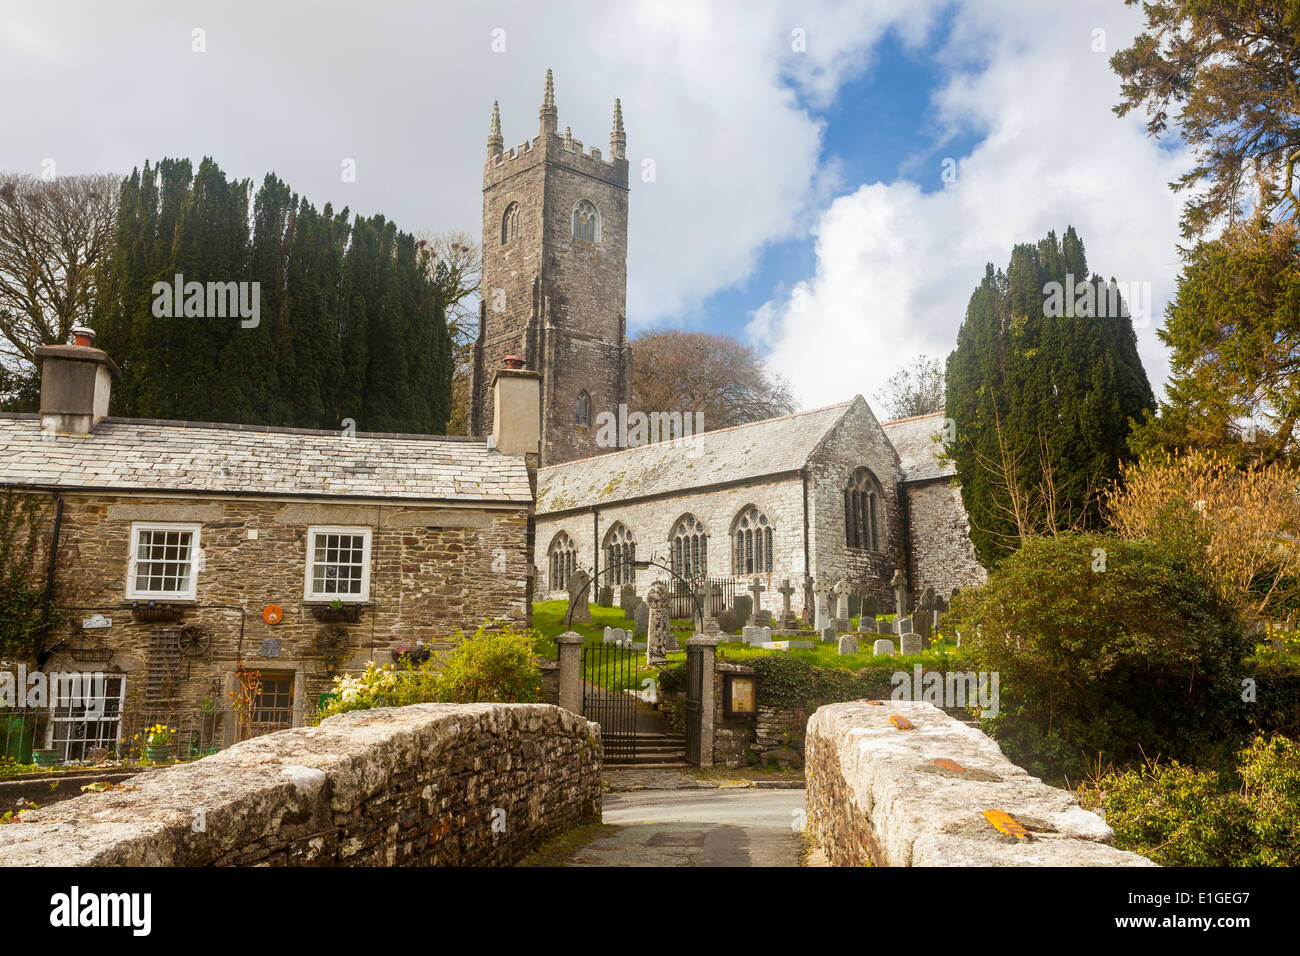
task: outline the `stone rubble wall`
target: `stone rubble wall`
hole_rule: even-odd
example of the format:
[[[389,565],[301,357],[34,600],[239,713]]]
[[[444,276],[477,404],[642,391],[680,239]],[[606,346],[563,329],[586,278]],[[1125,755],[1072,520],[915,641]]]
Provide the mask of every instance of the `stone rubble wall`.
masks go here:
[[[356,711],[329,718],[316,727],[290,729],[248,740],[216,755],[131,778],[123,790],[87,794],[22,816],[20,823],[0,827],[0,866],[114,866],[313,865],[321,866],[512,865],[549,836],[601,819],[600,727],[568,711],[545,704],[419,704],[406,707]]]
[[[993,740],[924,702],[885,701],[881,707],[863,701],[823,706],[809,718],[806,745],[807,827],[834,865],[945,866],[1154,866],[1140,855],[1114,848],[1114,832],[1096,815],[1082,809],[1069,792],[1048,786],[1008,760]],[[1002,810],[1029,829],[1028,839],[1000,833],[984,817],[986,810]],[[906,717],[914,728],[900,731],[889,719],[892,715]],[[954,760],[964,771],[946,769],[933,763],[938,757]]]

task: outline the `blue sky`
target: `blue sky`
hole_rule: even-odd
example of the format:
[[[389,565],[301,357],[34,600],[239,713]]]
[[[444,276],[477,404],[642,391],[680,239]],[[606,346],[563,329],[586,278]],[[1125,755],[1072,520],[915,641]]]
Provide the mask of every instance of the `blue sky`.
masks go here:
[[[10,99],[0,168],[38,172],[51,161],[60,174],[128,170],[164,156],[214,157],[229,175],[255,179],[273,171],[314,203],[385,215],[410,231],[480,230],[482,169],[492,100],[499,99],[507,148],[535,135],[545,70],[554,68],[559,121],[587,145],[607,149],[613,99],[622,97],[631,169],[627,312],[631,330],[677,325],[736,334],[753,345],[807,407],[876,394],[888,375],[921,352],[939,357],[950,351],[970,293],[989,261],[1004,265],[1013,244],[1076,225],[1096,269],[1151,288],[1150,318],[1138,331],[1140,351],[1157,391],[1168,367],[1154,330],[1177,273],[1178,202],[1166,185],[1190,165],[1180,146],[1147,140],[1141,116],[1113,117],[1119,86],[1107,62],[1140,26],[1140,13],[1116,0],[800,0],[725,2],[639,0],[467,3],[377,0],[363,7],[343,0],[223,0],[30,3],[0,0],[0,84],[41,93]],[[657,164],[653,183],[635,176],[647,159]],[[340,166],[353,160],[356,180],[342,180]],[[943,160],[952,160],[956,181],[941,178]]]

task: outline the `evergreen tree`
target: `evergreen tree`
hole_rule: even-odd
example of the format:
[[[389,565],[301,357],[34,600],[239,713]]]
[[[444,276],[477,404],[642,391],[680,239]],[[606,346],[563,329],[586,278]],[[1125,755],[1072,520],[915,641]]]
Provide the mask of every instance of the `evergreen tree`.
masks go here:
[[[434,433],[444,431],[451,404],[451,342],[427,251],[381,216],[349,222],[348,211],[318,210],[272,174],[265,177],[249,211],[251,183],[231,180],[207,157],[194,175],[187,160],[166,160],[133,172],[123,183],[113,254],[104,262],[99,279],[105,292],[97,322],[104,346],[123,368],[124,380],[115,391],[113,413],[120,415],[335,429],[351,417],[359,430]],[[172,283],[178,273],[189,283],[258,283],[258,324],[245,324],[251,316],[210,314],[216,298],[204,295],[198,308],[169,316],[154,314],[154,282]]]
[[[1015,246],[1005,273],[990,265],[971,299],[946,371],[946,408],[956,427],[948,450],[957,470],[979,560],[992,567],[1031,534],[1095,528],[1101,525],[1100,492],[1129,454],[1125,443],[1130,422],[1155,404],[1139,357],[1131,319],[1116,287],[1089,273],[1083,243],[1071,226],[1059,241],[1054,232],[1038,243]]]

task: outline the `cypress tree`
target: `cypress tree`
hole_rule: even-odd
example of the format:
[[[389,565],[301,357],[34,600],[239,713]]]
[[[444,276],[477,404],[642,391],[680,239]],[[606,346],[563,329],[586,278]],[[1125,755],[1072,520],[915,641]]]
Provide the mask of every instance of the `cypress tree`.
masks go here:
[[[973,294],[953,352],[948,359],[946,405],[956,431],[948,449],[957,470],[979,560],[991,568],[1030,534],[1074,528],[1091,529],[1101,526],[1100,490],[1118,475],[1118,463],[1130,457],[1125,442],[1130,424],[1155,402],[1139,358],[1132,323],[1122,299],[1107,300],[1107,283],[1089,273],[1083,243],[1071,226],[1059,241],[1054,232],[1038,243],[1015,246],[1005,274],[988,265],[984,278]],[[1091,288],[1092,305],[1080,294]]]

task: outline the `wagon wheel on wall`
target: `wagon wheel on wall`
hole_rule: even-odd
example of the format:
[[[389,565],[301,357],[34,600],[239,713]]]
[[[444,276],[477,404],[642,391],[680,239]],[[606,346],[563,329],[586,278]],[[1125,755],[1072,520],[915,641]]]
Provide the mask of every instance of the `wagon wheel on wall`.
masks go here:
[[[211,645],[211,633],[205,628],[196,624],[191,624],[183,627],[177,637],[178,646],[183,655],[193,657],[199,656],[207,652]]]

